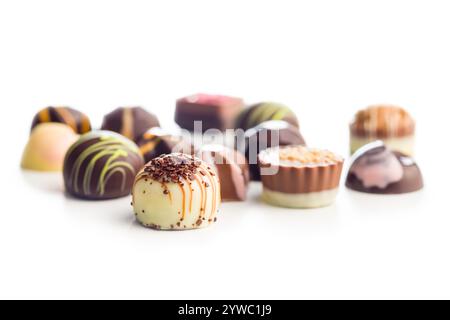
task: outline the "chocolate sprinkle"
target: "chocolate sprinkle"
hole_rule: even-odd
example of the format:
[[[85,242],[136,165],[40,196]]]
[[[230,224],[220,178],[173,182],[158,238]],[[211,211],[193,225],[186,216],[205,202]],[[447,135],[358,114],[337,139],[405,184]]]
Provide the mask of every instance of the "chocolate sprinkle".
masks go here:
[[[195,180],[195,176],[199,169],[201,162],[188,155],[182,154],[172,154],[159,157],[152,160],[144,167],[144,172],[151,178],[162,183],[181,183],[186,180]]]

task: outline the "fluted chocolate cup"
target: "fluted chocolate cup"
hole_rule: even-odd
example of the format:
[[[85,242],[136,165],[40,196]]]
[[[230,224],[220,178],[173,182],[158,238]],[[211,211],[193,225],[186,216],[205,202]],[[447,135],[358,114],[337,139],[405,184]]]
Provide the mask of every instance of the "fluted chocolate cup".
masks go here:
[[[266,202],[272,205],[291,208],[313,208],[327,206],[333,203],[338,192],[339,185],[343,164],[343,158],[329,151],[304,147],[305,146],[289,146],[267,149],[259,154],[259,159],[263,189],[262,199]]]

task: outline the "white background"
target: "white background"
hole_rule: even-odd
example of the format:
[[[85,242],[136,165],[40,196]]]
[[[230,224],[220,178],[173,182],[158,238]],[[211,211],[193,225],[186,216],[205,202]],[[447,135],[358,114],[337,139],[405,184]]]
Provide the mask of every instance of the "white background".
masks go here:
[[[450,254],[449,166],[450,46],[450,8],[447,1],[166,1],[24,1],[0,1],[0,97],[2,150],[1,154],[0,265],[0,298],[389,298],[450,298]],[[400,196],[373,196],[354,193],[342,188],[335,205],[328,208],[304,211],[273,208],[258,202],[259,186],[253,184],[248,203],[223,204],[220,221],[209,229],[185,232],[157,232],[140,227],[134,221],[128,198],[105,202],[85,202],[68,199],[63,195],[60,177],[25,173],[19,167],[21,153],[27,139],[32,118],[39,109],[48,105],[69,105],[87,112],[97,127],[103,115],[119,105],[143,105],[159,115],[165,127],[173,128],[174,99],[197,92],[218,93],[240,96],[250,103],[262,100],[274,100],[290,105],[299,115],[303,134],[311,146],[324,147],[348,156],[348,123],[357,109],[379,102],[395,103],[408,108],[417,120],[417,158],[426,179],[426,190],[415,194]]]

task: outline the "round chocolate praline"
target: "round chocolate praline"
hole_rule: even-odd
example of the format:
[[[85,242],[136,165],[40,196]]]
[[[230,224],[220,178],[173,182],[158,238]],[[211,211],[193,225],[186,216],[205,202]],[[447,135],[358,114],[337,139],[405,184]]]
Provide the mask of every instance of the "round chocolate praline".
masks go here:
[[[93,131],[82,136],[69,150],[66,155],[64,163],[63,173],[66,190],[70,195],[83,199],[98,200],[102,200],[122,197],[130,194],[134,179],[136,175],[143,166],[144,162],[143,158],[134,142],[116,133],[107,131]]]
[[[160,156],[164,154],[169,154],[175,152],[190,154],[194,154],[194,148],[192,144],[181,136],[172,135],[164,131],[159,127],[155,127],[145,132],[137,142],[141,152],[144,157],[145,161],[148,162],[155,158]]]
[[[174,153],[153,159],[137,174],[133,188],[133,206],[136,218],[144,226],[160,230],[181,230],[196,229],[206,227],[215,222],[221,201],[219,180],[217,175],[211,167],[203,161],[190,155],[178,153]]]
[[[285,121],[291,125],[298,128],[299,124],[298,120],[294,112],[288,107],[284,105],[279,103],[267,102],[263,102],[251,106],[242,111],[236,120],[235,129],[241,129],[245,131],[259,125],[264,122],[274,120],[280,120]]]
[[[37,125],[32,131],[22,156],[21,166],[23,169],[36,171],[51,172],[61,172],[63,167],[64,158],[67,151],[75,141],[77,141],[79,137],[69,126],[61,123],[43,123]]]
[[[119,107],[110,113],[105,115],[101,129],[117,132],[131,140],[136,141],[149,129],[155,127],[159,127],[160,125],[158,118],[154,115],[141,107]]]
[[[346,183],[347,188],[360,192],[376,194],[400,194],[414,192],[423,188],[423,180],[421,172],[418,166],[412,158],[400,152],[389,150],[382,141],[376,141],[365,146],[358,150],[355,154],[348,172]]]
[[[75,132],[79,134],[83,134],[91,131],[91,124],[89,119],[86,115],[79,111],[69,107],[54,107],[50,106],[39,111],[34,118],[32,124],[31,129],[34,129],[38,124],[51,122],[62,123],[67,125],[72,128]]]
[[[244,155],[238,151],[218,144],[204,145],[197,153],[197,156],[212,166],[218,174],[221,185],[221,195],[223,201],[242,201],[246,200],[249,181],[249,169],[247,161]]]
[[[258,181],[260,180],[260,172],[258,164],[258,154],[265,149],[279,146],[298,145],[306,145],[305,141],[298,128],[293,126],[286,121],[276,120],[264,122],[257,126],[246,131],[245,134],[245,155],[248,161],[250,168],[251,179]]]

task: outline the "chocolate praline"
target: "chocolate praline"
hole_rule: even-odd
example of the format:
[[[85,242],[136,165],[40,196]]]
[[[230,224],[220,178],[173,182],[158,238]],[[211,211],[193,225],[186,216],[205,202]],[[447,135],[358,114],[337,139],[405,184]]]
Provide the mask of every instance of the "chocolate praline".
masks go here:
[[[64,158],[67,151],[75,141],[77,141],[79,137],[69,126],[61,123],[40,123],[32,131],[22,156],[21,167],[27,170],[50,172],[61,172],[63,167]]]
[[[158,127],[155,127],[145,132],[137,142],[140,150],[146,162],[148,162],[151,160],[164,154],[168,154],[176,152],[188,154],[193,154],[195,151],[194,147],[189,141],[189,140],[181,136],[175,135],[170,134]]]
[[[249,181],[249,168],[245,156],[241,153],[233,149],[218,144],[204,145],[196,154],[200,158],[212,166],[217,173],[218,174],[221,186],[221,195],[223,201],[244,201],[247,196],[247,192]]]
[[[279,103],[269,102],[262,102],[248,107],[239,114],[235,123],[235,128],[244,130],[244,131],[259,125],[264,122],[274,120],[281,120],[285,121],[291,125],[297,127],[299,127],[298,119],[293,111],[288,107],[284,105]]]
[[[107,131],[93,131],[82,136],[69,150],[66,155],[64,163],[63,173],[66,190],[70,195],[83,199],[98,200],[102,200],[116,198],[129,195],[136,175],[145,163],[135,143],[125,137],[113,132]]]
[[[412,158],[400,152],[391,150],[381,141],[376,141],[361,148],[356,152],[352,160],[346,181],[346,186],[350,189],[361,192],[379,194],[400,194],[414,192],[423,188],[423,180],[421,172],[418,166]]]
[[[155,127],[159,127],[160,125],[158,118],[154,114],[149,112],[141,107],[119,107],[110,113],[105,115],[101,129],[104,130],[113,131],[119,133],[127,138],[136,142],[148,129]]]
[[[279,146],[298,145],[306,145],[305,141],[298,128],[285,121],[277,120],[273,120],[264,122],[257,126],[246,131],[244,141],[245,141],[244,152],[250,167],[250,175],[252,180],[260,181],[260,172],[258,164],[258,154],[265,149]],[[237,150],[242,150],[239,141],[237,144]]]
[[[415,121],[407,111],[401,107],[390,105],[375,105],[359,111],[350,125],[350,148],[352,154],[361,147],[371,142],[379,140],[383,141],[388,148],[405,154],[410,156],[414,155],[415,134]]]
[[[209,129],[214,129],[223,130],[233,128],[235,119],[244,106],[243,99],[221,95],[199,94],[198,94],[182,98],[176,101],[175,121],[180,127],[193,132],[195,128],[195,122],[201,122],[201,131],[203,132]]]
[[[263,188],[263,192],[262,199],[266,202],[273,205],[292,208],[315,208],[329,205],[334,202],[338,191],[340,178],[343,165],[343,158],[327,150],[309,148],[302,146],[283,146],[264,150],[259,155]]]
[[[174,153],[153,159],[137,174],[133,188],[133,206],[136,219],[144,226],[160,230],[181,230],[196,229],[206,227],[215,222],[221,201],[219,180],[217,175],[207,163],[195,157],[179,153]]]
[[[67,125],[72,128],[75,133],[82,134],[86,133],[91,131],[91,124],[89,118],[83,113],[79,111],[69,107],[54,107],[50,106],[39,111],[33,119],[31,129],[34,129],[38,124],[51,122],[62,123]]]

